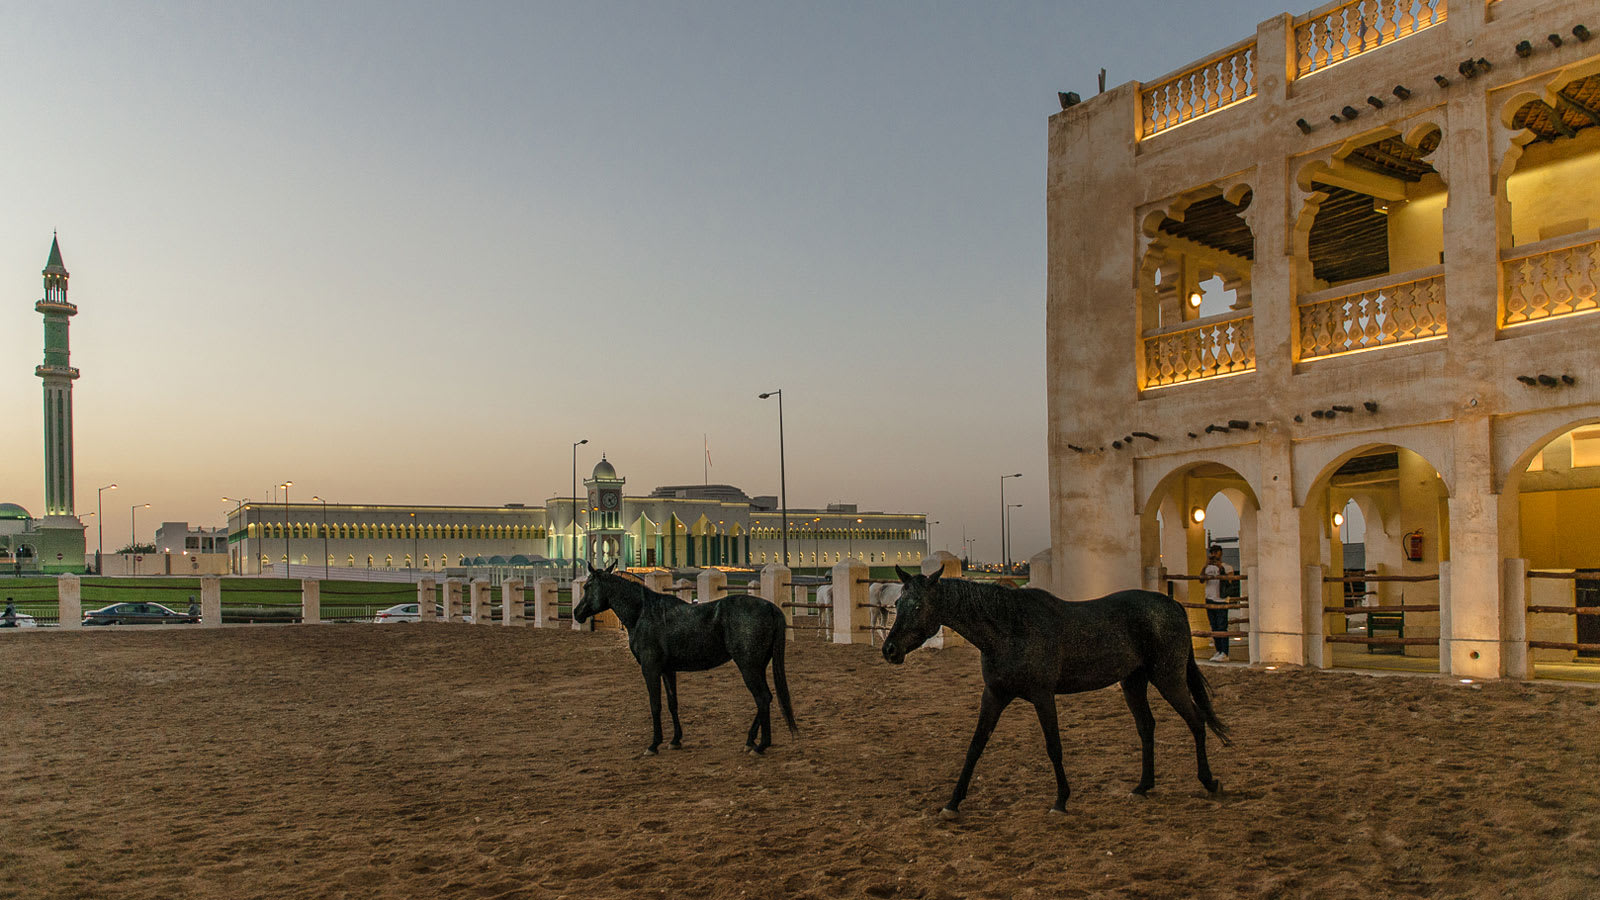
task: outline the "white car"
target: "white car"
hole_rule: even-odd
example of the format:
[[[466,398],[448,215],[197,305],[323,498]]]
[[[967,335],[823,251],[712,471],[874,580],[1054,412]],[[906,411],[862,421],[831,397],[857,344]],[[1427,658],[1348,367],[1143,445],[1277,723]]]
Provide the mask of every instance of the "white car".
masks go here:
[[[38,627],[34,617],[29,614],[19,612],[15,614],[15,627],[22,628],[33,628]],[[0,628],[9,627],[2,622],[0,622]]]
[[[396,605],[375,614],[373,621],[378,624],[395,623],[413,623],[420,622],[419,604],[414,602]],[[467,623],[471,623],[473,618],[469,615],[464,615],[463,620]]]

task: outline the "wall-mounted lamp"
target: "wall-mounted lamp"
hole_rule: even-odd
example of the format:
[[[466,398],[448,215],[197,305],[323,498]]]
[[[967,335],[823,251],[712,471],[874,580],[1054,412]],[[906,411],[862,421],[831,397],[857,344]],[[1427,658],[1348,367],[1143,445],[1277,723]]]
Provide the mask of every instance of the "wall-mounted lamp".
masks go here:
[[[1379,198],[1374,198],[1373,205],[1374,212],[1384,215],[1388,215],[1393,207],[1393,203],[1387,199]]]
[[[1206,513],[1204,509],[1200,507],[1196,507],[1191,510],[1190,516],[1192,521],[1197,524],[1203,523],[1206,517]]]
[[[1332,518],[1332,523],[1335,528],[1342,527],[1345,521],[1345,518],[1341,512],[1335,512]]]
[[[1193,308],[1197,309],[1201,306],[1203,299],[1203,294],[1198,291],[1191,293],[1188,298],[1189,305]]]

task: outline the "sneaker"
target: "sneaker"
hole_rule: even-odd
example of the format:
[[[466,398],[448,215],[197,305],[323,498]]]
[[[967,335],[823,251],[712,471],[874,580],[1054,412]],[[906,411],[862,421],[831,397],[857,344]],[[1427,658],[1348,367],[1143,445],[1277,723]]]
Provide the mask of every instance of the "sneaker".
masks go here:
[[[1210,658],[1210,662],[1226,662],[1230,661],[1230,656],[1220,652]]]

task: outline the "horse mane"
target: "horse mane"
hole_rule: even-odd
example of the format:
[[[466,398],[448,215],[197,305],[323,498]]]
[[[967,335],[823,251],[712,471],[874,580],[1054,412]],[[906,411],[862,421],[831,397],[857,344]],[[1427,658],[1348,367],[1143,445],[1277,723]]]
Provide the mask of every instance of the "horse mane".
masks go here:
[[[1009,588],[989,583],[956,578],[939,579],[935,586],[937,599],[955,619],[984,623],[1003,632],[1011,632],[1027,626],[1031,618],[1031,611],[1036,610],[1041,600],[1060,600],[1041,590],[1024,588]]]

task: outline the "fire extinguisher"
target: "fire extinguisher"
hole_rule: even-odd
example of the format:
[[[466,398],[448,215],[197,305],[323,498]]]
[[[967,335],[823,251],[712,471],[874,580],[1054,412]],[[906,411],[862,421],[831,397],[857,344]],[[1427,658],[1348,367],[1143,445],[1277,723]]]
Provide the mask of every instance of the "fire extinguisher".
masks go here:
[[[1424,538],[1422,530],[1416,530],[1406,534],[1403,539],[1405,556],[1408,561],[1419,562],[1424,559]]]

